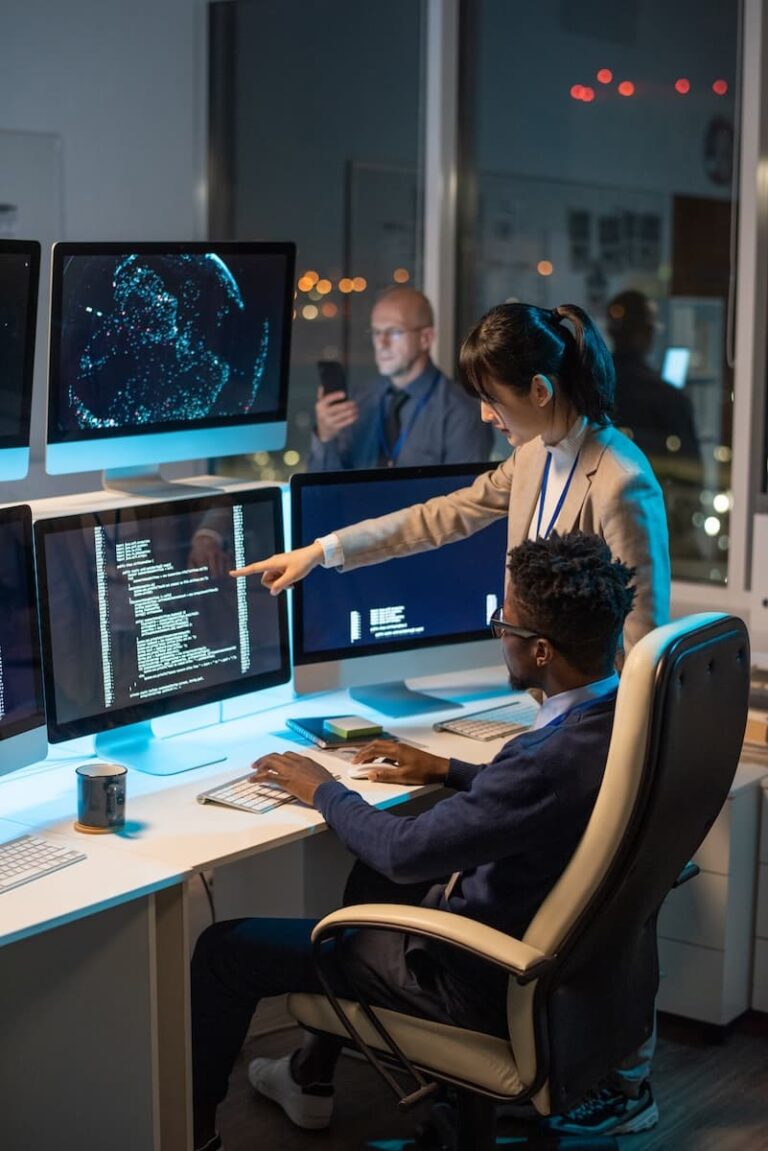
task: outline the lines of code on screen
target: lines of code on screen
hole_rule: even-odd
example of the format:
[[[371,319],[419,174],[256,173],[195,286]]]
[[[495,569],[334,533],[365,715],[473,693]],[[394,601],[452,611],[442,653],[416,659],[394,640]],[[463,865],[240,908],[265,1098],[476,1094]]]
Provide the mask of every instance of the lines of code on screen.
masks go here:
[[[57,722],[66,723],[167,701],[163,711],[191,706],[190,698],[195,692],[219,689],[221,699],[231,685],[237,694],[257,677],[279,671],[284,661],[279,614],[275,600],[255,581],[234,580],[228,573],[239,558],[250,558],[275,547],[272,503],[249,503],[139,517],[127,510],[50,533],[45,538],[46,588]]]

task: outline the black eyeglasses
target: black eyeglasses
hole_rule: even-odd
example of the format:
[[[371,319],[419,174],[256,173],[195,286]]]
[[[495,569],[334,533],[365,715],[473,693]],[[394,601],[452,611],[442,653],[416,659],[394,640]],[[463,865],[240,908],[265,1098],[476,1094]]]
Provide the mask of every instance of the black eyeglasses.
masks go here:
[[[489,619],[489,625],[493,635],[496,638],[501,638],[505,635],[512,635],[523,639],[540,638],[546,638],[539,632],[510,624],[503,620],[502,615],[502,608],[498,607],[492,614]]]

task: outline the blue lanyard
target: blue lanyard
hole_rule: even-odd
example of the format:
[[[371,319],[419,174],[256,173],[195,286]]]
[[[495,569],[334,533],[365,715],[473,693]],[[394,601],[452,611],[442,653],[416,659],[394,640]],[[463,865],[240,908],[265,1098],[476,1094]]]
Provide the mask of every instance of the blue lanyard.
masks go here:
[[[578,461],[580,452],[576,456],[549,523],[542,537],[542,521],[552,456],[551,452],[548,452],[543,475],[539,501],[536,537],[547,539],[550,535],[561,511],[570,487]]]
[[[438,368],[429,387],[418,402],[406,427],[401,430],[397,440],[390,450],[385,436],[387,392],[382,395],[379,408],[378,438],[382,456],[388,460],[388,466],[394,466],[411,431],[419,415],[431,398],[440,379],[441,373]]]

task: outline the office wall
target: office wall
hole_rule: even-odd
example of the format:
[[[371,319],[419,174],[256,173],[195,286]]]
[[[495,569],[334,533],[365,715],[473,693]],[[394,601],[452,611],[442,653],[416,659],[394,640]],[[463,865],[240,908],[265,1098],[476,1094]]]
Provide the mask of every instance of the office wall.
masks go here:
[[[54,133],[60,138],[61,236],[40,239],[201,239],[205,233],[205,5],[203,0],[3,0],[0,10],[0,131]],[[33,465],[26,482],[3,485],[0,500],[9,501],[98,486],[98,476],[46,478],[42,466],[48,287],[48,262],[44,255],[33,420]]]
[[[538,0],[521,5],[501,0],[482,0],[474,99],[483,114],[478,119],[475,162],[480,171],[506,171],[548,179],[575,178],[576,171],[593,184],[727,198],[730,190],[712,183],[703,165],[704,137],[712,117],[733,118],[736,83],[734,73],[736,20],[733,6],[720,0],[627,0],[611,5],[602,0],[583,0],[578,5],[562,0]],[[596,70],[610,67],[617,82],[627,78],[637,85],[633,98],[600,99],[587,105],[567,98],[571,84],[595,85]],[[671,90],[675,78],[688,77],[691,93],[680,97]],[[729,94],[720,98],[711,91],[711,82],[724,77],[729,83]]]
[[[204,4],[198,0],[4,0],[0,9],[0,129],[59,133],[62,143],[64,228],[68,239],[201,237],[204,81]]]

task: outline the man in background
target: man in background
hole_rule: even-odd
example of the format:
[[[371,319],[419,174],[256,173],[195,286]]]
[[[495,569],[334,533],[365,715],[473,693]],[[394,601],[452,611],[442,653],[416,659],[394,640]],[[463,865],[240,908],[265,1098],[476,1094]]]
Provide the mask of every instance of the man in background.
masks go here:
[[[315,407],[315,424],[308,470],[321,471],[471,462],[489,459],[493,438],[491,429],[481,422],[478,404],[432,362],[430,355],[435,336],[433,310],[427,298],[418,290],[398,286],[385,292],[374,305],[371,315],[371,334],[378,377],[349,392],[335,391],[325,395],[321,387]]]
[[[608,334],[612,343],[616,377],[615,424],[628,433],[657,469],[661,461],[684,460],[699,464],[699,448],[692,407],[687,395],[663,379],[647,362],[656,327],[655,304],[639,290],[627,290],[616,295],[609,303],[607,309]]]

